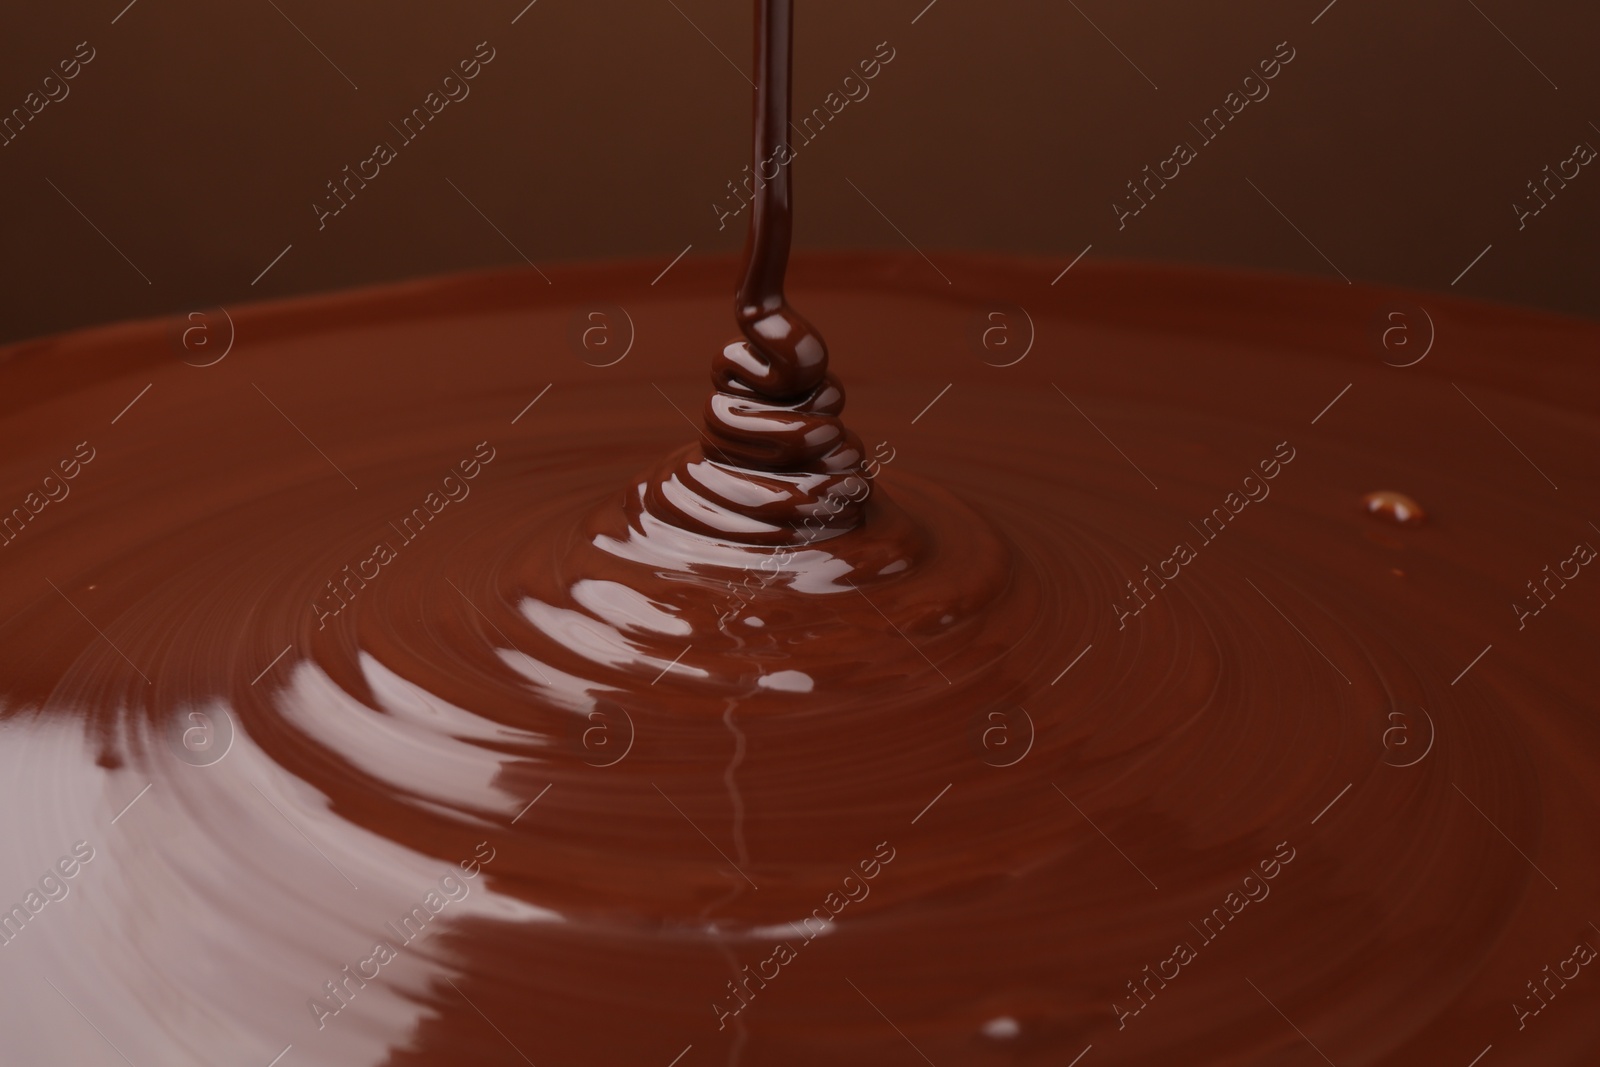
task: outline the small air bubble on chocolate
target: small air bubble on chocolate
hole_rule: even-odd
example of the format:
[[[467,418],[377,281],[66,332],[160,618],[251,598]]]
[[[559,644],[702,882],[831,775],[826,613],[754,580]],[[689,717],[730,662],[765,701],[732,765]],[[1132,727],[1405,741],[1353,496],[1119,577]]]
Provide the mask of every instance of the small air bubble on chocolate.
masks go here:
[[[1425,513],[1417,502],[1409,496],[1398,492],[1385,490],[1368,493],[1363,499],[1364,508],[1369,514],[1389,520],[1397,525],[1414,526],[1422,524],[1425,519]]]

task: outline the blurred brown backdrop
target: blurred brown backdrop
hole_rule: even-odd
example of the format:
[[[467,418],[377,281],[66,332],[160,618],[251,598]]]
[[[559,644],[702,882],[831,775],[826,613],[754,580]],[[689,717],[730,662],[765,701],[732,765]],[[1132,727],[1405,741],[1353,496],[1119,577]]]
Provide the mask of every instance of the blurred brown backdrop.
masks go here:
[[[652,273],[690,245],[690,255],[738,248],[746,216],[719,231],[714,207],[747,160],[751,0],[511,0],[453,5],[404,0],[313,3],[306,0],[97,0],[8,11],[0,45],[0,114],[12,116],[0,154],[6,237],[0,341],[107,321],[531,259],[558,283],[563,260],[634,256]],[[1539,206],[1526,186],[1600,138],[1595,42],[1600,40],[1600,6],[1575,0],[1426,0],[1401,6],[1369,0],[980,2],[973,0],[800,1],[796,105],[809,112],[886,41],[894,56],[798,156],[799,247],[866,246],[987,249],[1044,254],[1064,268],[1079,253],[1228,264],[1397,283],[1585,314],[1600,314],[1595,227],[1600,218],[1600,165],[1541,187],[1548,204],[1519,228],[1514,202]],[[410,144],[392,129],[483,42],[494,57]],[[1295,56],[1210,144],[1193,129],[1283,43]],[[1185,140],[1198,156],[1120,228],[1112,203]],[[313,204],[385,140],[397,156],[320,230]],[[59,65],[93,49],[69,81]]]

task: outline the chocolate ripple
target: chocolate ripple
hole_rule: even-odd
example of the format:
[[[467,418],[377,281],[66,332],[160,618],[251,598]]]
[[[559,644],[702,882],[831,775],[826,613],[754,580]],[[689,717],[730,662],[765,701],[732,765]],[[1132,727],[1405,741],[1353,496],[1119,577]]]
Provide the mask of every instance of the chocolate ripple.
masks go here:
[[[840,421],[846,395],[838,379],[828,372],[829,351],[819,332],[789,304],[784,291],[793,227],[792,180],[788,142],[791,112],[793,0],[759,0],[754,6],[755,65],[752,210],[743,275],[735,300],[735,319],[744,338],[726,345],[712,363],[713,392],[705,404],[705,446],[693,445],[641,485],[638,505],[682,529],[756,545],[811,544],[853,529],[864,520],[862,506],[873,489],[861,443]],[[775,173],[766,175],[766,162],[777,160]]]
[[[688,269],[660,296],[610,270],[574,274],[561,301],[502,275],[245,311],[231,357],[202,370],[171,358],[160,323],[85,334],[0,360],[11,396],[0,490],[18,498],[78,437],[152,382],[142,402],[96,438],[97,457],[3,553],[0,796],[16,817],[0,888],[15,903],[80,839],[96,854],[0,951],[0,1018],[18,1062],[96,1062],[111,1055],[79,1010],[134,1063],[294,1062],[316,1064],[654,1062],[861,1063],[928,1058],[939,1064],[1050,1062],[1279,1062],[1315,1059],[1295,1026],[1337,1063],[1467,1062],[1488,1043],[1549,1062],[1573,1061],[1596,1042],[1574,987],[1519,1032],[1508,1006],[1544,963],[1568,955],[1595,887],[1589,643],[1578,578],[1520,643],[1491,561],[1565,557],[1573,516],[1527,481],[1441,378],[1321,349],[1363,329],[1362,295],[1316,285],[1079,265],[1096,312],[1037,283],[1051,272],[954,260],[955,296],[904,279],[899,259],[821,263],[803,293],[854,351],[945,352],[937,373],[921,380],[907,357],[860,375],[859,420],[894,445],[859,529],[797,547],[687,530],[615,495],[684,425],[651,384],[679,397],[704,338],[685,322],[715,321],[718,265]],[[1590,328],[1451,304],[1439,318],[1464,330],[1454,375],[1491,411],[1533,411],[1522,447],[1562,456],[1595,432],[1594,415],[1493,384],[1501,336]],[[581,365],[562,349],[570,307],[599,294],[621,300],[659,345],[605,371]],[[1026,292],[1040,341],[1014,381],[947,345],[992,297]],[[1287,439],[1296,456],[1208,542],[1192,529]],[[1429,504],[1425,526],[1379,526],[1359,506],[1372,484],[1401,486]],[[1185,540],[1195,555],[1125,620],[1114,608]],[[1263,336],[1197,314],[1250,324],[1263,285],[1291,325]],[[1422,744],[1423,708],[1437,733],[1420,762],[1394,751],[1395,711]],[[1138,462],[1156,490],[1048,386],[1052,379]],[[1562,471],[1563,493],[1593,493],[1593,471]],[[1352,378],[1352,392],[1313,428],[1308,419]],[[1416,438],[1393,413],[1452,430]],[[951,392],[914,427],[909,421],[949,379]]]

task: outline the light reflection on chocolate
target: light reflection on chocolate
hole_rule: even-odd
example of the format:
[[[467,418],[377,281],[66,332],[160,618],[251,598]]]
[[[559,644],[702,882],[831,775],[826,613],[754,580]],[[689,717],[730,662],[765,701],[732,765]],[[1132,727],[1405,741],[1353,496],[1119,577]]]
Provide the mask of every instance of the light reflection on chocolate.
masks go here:
[[[744,336],[716,361],[706,440],[635,479],[684,433],[674,401],[720,320],[725,263],[685,264],[659,289],[628,266],[568,268],[555,284],[499,273],[233,311],[227,361],[175,360],[168,323],[120,326],[0,352],[0,499],[23,501],[0,555],[0,804],[14,816],[0,923],[0,1033],[20,1062],[204,1064],[405,1065],[556,1063],[1071,1063],[1466,1062],[1484,1043],[1513,1043],[1528,1062],[1570,1062],[1595,1045],[1592,1017],[1568,996],[1519,1034],[1505,1011],[1600,888],[1591,848],[1600,814],[1586,752],[1595,625],[1573,616],[1520,644],[1483,604],[1481,562],[1566,517],[1500,445],[1423,433],[1420,413],[1455,402],[1431,370],[1370,366],[1363,333],[1385,291],[1085,263],[1057,290],[1043,264],[942,256],[957,285],[925,285],[918,257],[829,256],[801,268],[806,304],[854,354],[858,418],[896,445],[870,462],[838,417],[844,401],[819,336],[787,306],[788,168],[762,195],[736,312]],[[1451,379],[1512,396],[1507,347],[1592,352],[1596,328],[1463,304],[1436,308],[1452,325]],[[1348,488],[1400,456],[1445,523],[1369,537]],[[1521,443],[1538,455],[1595,455],[1596,417],[1563,399],[1522,395]],[[756,155],[770,159],[787,104],[789,3],[768,0]],[[1228,526],[1251,513],[1136,613],[1116,611],[1129,583],[1209,515]],[[975,366],[963,340],[976,314],[1026,303],[1030,360]],[[631,359],[573,359],[572,322],[595,307],[623,311]],[[1272,485],[1239,477],[1272,441],[1297,441],[1295,476]],[[80,846],[96,858],[59,877],[38,872]],[[1362,402],[1407,414],[1342,429]],[[1426,746],[1413,758],[1407,715],[1426,706]],[[74,473],[59,465],[75,437],[96,442]],[[1580,496],[1598,485],[1588,469],[1562,473]],[[38,480],[53,468],[73,479],[69,496]],[[1335,381],[1356,392],[1325,421]],[[1594,368],[1562,363],[1592,393]]]
[[[749,544],[805,544],[852,529],[862,521],[861,507],[871,490],[861,443],[839,420],[845,401],[843,387],[828,370],[828,350],[819,332],[790,306],[784,293],[793,226],[792,173],[789,147],[793,17],[792,0],[755,0],[754,191],[744,273],[735,298],[735,314],[744,339],[726,345],[713,364],[714,391],[705,408],[705,446],[694,445],[640,487],[640,507],[681,528]]]
[[[300,1064],[456,1064],[538,1062],[702,1061],[867,1063],[914,1055],[861,994],[940,1065],[1053,1060],[1225,1062],[1312,1054],[1247,979],[1339,1062],[1467,1061],[1491,1041],[1558,1063],[1593,1044],[1580,1002],[1565,997],[1520,1034],[1509,1006],[1598,886],[1589,848],[1598,806],[1578,767],[1596,627],[1579,609],[1557,614],[1524,642],[1480,562],[1570,534],[1562,503],[1500,438],[1411,433],[1420,412],[1459,417],[1449,378],[1366,363],[1362,297],[1320,284],[1081,264],[1070,292],[1048,289],[1048,265],[949,258],[954,294],[914,257],[802,260],[796,290],[850,350],[944,354],[931,374],[904,356],[862,366],[856,419],[896,445],[861,529],[806,547],[724,627],[725,582],[771,550],[631,526],[614,490],[686,431],[670,403],[716,328],[727,262],[690,263],[653,291],[645,268],[573,268],[552,286],[503,274],[237,311],[237,350],[204,370],[173,357],[161,322],[97,331],[5,353],[7,451],[0,488],[18,500],[76,441],[91,436],[97,458],[0,553],[4,574],[3,802],[16,816],[2,899],[18,904],[45,866],[82,839],[97,857],[1,951],[7,1043],[20,1061],[96,1062],[107,1050],[42,977],[47,977],[137,1064],[269,1060],[290,1043]],[[1126,582],[1230,491],[1266,441],[1297,440],[1296,470],[1119,633],[1112,606]],[[1500,339],[1525,333],[1582,352],[1594,328],[1462,304],[1439,309],[1463,341],[1448,374],[1511,408]],[[497,853],[472,886],[319,1028],[310,1005],[483,840]],[[485,439],[497,456],[322,629],[316,609],[330,578],[380,540]],[[983,367],[961,340],[974,308],[1020,293],[1039,329],[1035,353],[1013,369]],[[1374,542],[1348,488],[1399,464],[1445,519]],[[1297,858],[1164,988],[1143,979],[1284,840]],[[571,306],[608,300],[629,308],[646,343],[616,367],[592,368],[566,350]],[[1523,398],[1549,415],[1512,428],[1532,456],[1578,456],[1594,414]],[[883,841],[897,856],[821,935],[789,934]],[[975,740],[993,709],[1025,709],[1033,743],[1020,760]],[[797,955],[721,1031],[716,1010],[791,937]],[[1393,751],[1393,713],[1424,708],[1438,731],[1426,759]],[[198,713],[234,732],[223,758],[199,762],[180,740]],[[1154,491],[1047,383],[1053,378],[1162,488]],[[1562,468],[1562,494],[1593,492],[1593,473]],[[1303,425],[1352,377],[1352,392],[1314,428]],[[1367,418],[1366,404],[1412,412],[1413,422]],[[594,728],[631,747],[613,763]],[[1263,284],[1279,318],[1258,322]],[[930,416],[909,421],[952,378]]]
[[[1420,505],[1409,496],[1395,491],[1383,490],[1366,494],[1362,499],[1365,510],[1370,514],[1387,520],[1397,525],[1410,526],[1419,525],[1425,521],[1426,516]]]

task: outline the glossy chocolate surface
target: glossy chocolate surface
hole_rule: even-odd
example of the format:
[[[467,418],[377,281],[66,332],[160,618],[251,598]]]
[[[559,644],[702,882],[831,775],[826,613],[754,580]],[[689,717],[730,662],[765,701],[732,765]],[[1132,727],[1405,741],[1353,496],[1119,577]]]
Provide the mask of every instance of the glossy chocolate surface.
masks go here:
[[[790,287],[847,360],[874,493],[860,528],[786,550],[713,539],[626,509],[640,473],[690,437],[705,356],[724,337],[731,262],[687,260],[653,288],[648,264],[461,278],[233,311],[234,346],[205,368],[180,360],[169,322],[123,325],[0,352],[0,499],[29,513],[0,546],[0,800],[10,814],[0,894],[29,913],[0,949],[0,1021],[8,1063],[267,1064],[377,1065],[646,1063],[889,1064],[1119,1063],[1414,1064],[1583,1061],[1598,1045],[1584,945],[1596,945],[1595,625],[1587,563],[1600,537],[1581,511],[1596,495],[1595,326],[1462,302],[1430,302],[1439,345],[1414,366],[1388,366],[1371,325],[1411,294],[1298,280],[1085,262],[1055,288],[1051,263],[949,257],[950,287],[910,255],[800,258]],[[629,354],[602,367],[570,339],[600,304]],[[1374,487],[1406,492],[1428,510],[1426,524],[1402,527],[1364,512]]]

